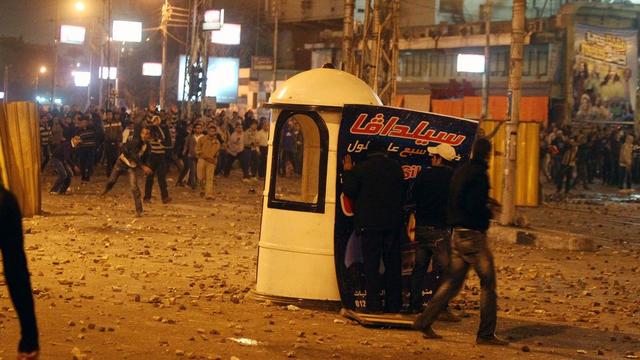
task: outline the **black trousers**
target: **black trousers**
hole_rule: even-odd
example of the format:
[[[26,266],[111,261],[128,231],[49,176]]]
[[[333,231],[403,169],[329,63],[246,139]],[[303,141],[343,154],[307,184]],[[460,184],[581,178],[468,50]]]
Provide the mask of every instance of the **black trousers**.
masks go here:
[[[167,167],[166,156],[163,154],[151,154],[149,161],[149,166],[153,172],[146,176],[144,194],[144,200],[151,200],[152,189],[154,181],[154,177],[158,176],[157,177],[158,181],[159,188],[160,186],[161,197],[163,201],[169,198],[166,179],[167,171]]]
[[[439,285],[441,284],[448,270],[450,259],[450,244],[449,231],[429,226],[416,226],[416,240],[417,244],[415,256],[415,263],[411,277],[411,291],[410,304],[412,309],[417,310],[422,310],[424,302],[423,289],[424,279],[427,272],[430,261],[433,258],[437,265],[437,270],[439,273]]]
[[[400,242],[397,230],[363,230],[361,235],[362,237],[362,250],[363,250],[366,295],[366,309],[370,312],[399,312],[402,307],[402,286]],[[384,276],[382,277],[380,273],[380,262],[381,258],[384,264]],[[385,302],[384,308],[380,294],[383,287],[385,291],[384,298]]]
[[[119,146],[118,142],[108,141],[104,143],[104,155],[106,171],[106,176],[109,177],[112,171],[119,154]]]
[[[79,147],[77,150],[78,159],[78,163],[80,170],[81,176],[81,180],[86,182],[90,181],[90,177],[91,177],[95,163],[95,159],[96,149],[93,147]]]
[[[480,324],[477,336],[481,338],[491,338],[495,333],[497,318],[497,301],[495,268],[492,253],[487,244],[486,233],[464,229],[455,229],[452,236],[452,251],[449,272],[444,281],[438,289],[423,313],[418,316],[414,324],[417,329],[424,329],[431,326],[436,320],[440,312],[445,308],[449,301],[457,295],[462,287],[470,267],[474,269],[480,279],[481,290],[480,309]]]

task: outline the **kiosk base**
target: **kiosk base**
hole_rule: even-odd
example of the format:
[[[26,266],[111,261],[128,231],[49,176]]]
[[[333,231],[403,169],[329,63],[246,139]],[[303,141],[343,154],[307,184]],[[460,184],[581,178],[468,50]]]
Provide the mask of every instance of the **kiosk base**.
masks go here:
[[[411,329],[414,321],[417,315],[402,314],[396,313],[370,314],[359,312],[343,308],[340,312],[341,315],[358,323],[363,326],[374,327],[387,327]]]
[[[247,294],[247,298],[260,302],[269,301],[275,304],[282,305],[294,305],[304,309],[308,309],[328,311],[338,311],[341,307],[341,302],[332,300],[315,300],[295,298],[286,297],[271,295],[261,294],[253,290]]]

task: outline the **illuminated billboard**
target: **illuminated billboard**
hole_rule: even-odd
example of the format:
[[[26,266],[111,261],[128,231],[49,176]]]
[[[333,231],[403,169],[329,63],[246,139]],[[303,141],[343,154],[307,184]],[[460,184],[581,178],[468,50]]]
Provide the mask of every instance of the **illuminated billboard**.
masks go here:
[[[100,67],[99,76],[100,79],[107,80],[107,79],[112,80],[116,80],[117,78],[117,68],[115,67],[109,67],[111,68],[104,67]]]
[[[212,32],[211,41],[213,43],[227,45],[239,45],[241,38],[241,24],[231,24],[227,23],[222,26],[220,30]]]
[[[148,76],[157,77],[162,76],[162,64],[160,63],[152,63],[148,62],[150,63],[143,63],[143,67],[142,71],[144,76]]]
[[[142,42],[142,22],[126,21],[113,21],[113,32],[112,37],[113,41],[120,42]]]
[[[76,87],[88,87],[90,83],[91,79],[91,74],[90,72],[82,71],[74,71],[73,70],[72,75],[74,79],[74,83]]]
[[[84,42],[86,30],[83,26],[62,25],[60,29],[60,42],[62,43],[69,44],[82,45]]]
[[[204,17],[203,30],[208,31],[215,30],[219,30],[223,26],[224,20],[224,9],[220,10],[209,10],[205,12]]]
[[[485,60],[484,55],[470,54],[458,54],[457,59],[457,72],[483,73],[485,69]]]
[[[239,58],[213,57],[209,57],[208,62],[206,94],[207,97],[215,97],[217,103],[233,103],[237,102],[238,94],[239,62]],[[183,96],[183,87],[188,94],[190,87],[184,85],[186,57],[182,54],[180,57],[179,71],[178,100],[182,100]]]

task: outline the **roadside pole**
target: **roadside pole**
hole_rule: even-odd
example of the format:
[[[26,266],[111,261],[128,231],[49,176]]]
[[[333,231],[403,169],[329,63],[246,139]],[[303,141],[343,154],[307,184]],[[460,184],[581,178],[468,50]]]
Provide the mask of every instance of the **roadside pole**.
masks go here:
[[[503,193],[502,200],[502,212],[500,222],[503,225],[510,225],[514,223],[516,212],[515,204],[516,188],[516,164],[517,154],[518,132],[520,113],[521,85],[523,54],[524,31],[525,23],[525,0],[513,0],[512,28],[510,56],[510,67],[508,96],[509,112],[509,118],[506,124],[506,134],[505,153]]]

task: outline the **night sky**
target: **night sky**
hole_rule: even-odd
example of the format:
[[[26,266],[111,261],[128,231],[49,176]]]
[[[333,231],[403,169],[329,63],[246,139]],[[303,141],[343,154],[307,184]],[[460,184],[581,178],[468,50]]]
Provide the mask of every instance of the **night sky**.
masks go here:
[[[56,5],[60,11],[60,21],[64,23],[76,23],[80,25],[89,21],[96,22],[102,13],[103,0],[83,0],[87,7],[86,13],[80,15],[74,11],[73,6],[76,0],[0,0],[0,37],[23,37],[26,43],[49,44],[53,41],[53,21],[56,16]],[[112,0],[113,18],[125,20],[137,20],[142,19],[145,27],[158,26],[162,0]],[[172,3],[179,3],[183,1],[172,1]]]

